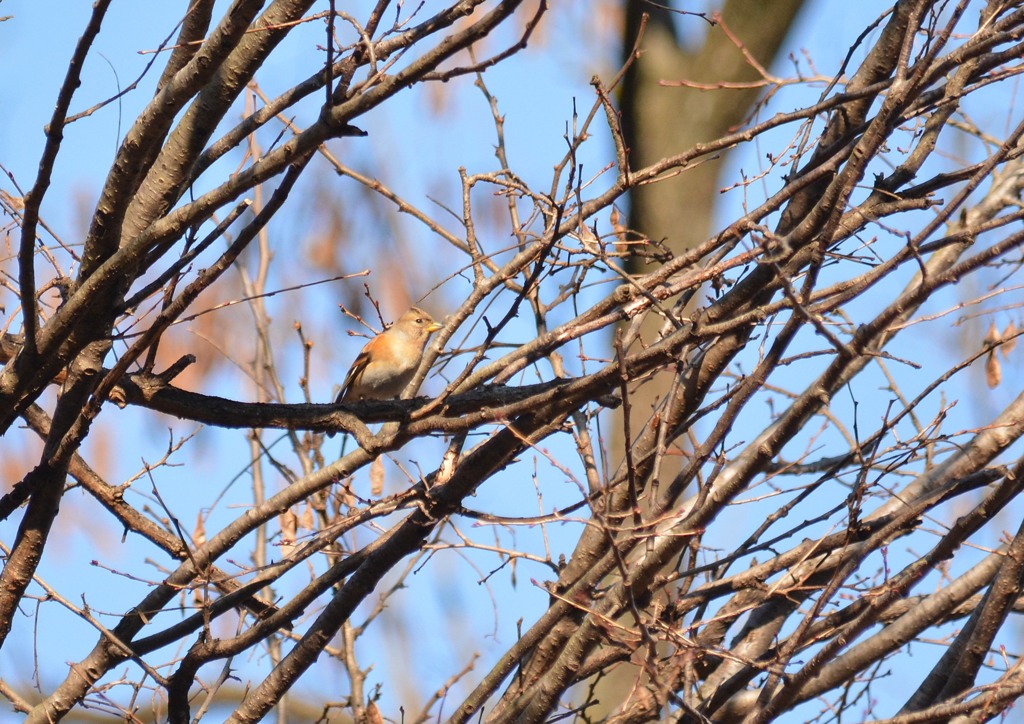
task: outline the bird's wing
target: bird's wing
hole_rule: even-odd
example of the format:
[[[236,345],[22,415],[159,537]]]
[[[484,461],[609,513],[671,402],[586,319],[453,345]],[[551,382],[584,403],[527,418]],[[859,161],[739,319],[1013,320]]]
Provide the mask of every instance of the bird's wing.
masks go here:
[[[353,363],[347,374],[341,390],[336,398],[336,402],[340,402],[344,400],[347,395],[356,383],[358,378],[362,375],[369,363],[369,353],[364,349],[356,358]]]

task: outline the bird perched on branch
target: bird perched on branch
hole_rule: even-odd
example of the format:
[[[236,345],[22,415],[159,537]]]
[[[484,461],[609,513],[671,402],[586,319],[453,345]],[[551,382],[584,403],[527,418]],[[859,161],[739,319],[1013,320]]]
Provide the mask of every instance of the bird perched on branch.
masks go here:
[[[431,335],[443,326],[435,321],[428,313],[416,307],[411,307],[391,326],[369,341],[356,358],[347,374],[342,388],[336,401],[382,400],[397,397],[411,381],[422,359],[426,345]]]

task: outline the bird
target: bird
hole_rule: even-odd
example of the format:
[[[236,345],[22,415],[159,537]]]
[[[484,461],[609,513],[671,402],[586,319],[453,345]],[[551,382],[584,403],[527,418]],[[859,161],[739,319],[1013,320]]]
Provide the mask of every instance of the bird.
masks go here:
[[[426,345],[431,335],[443,327],[424,310],[413,306],[392,325],[370,340],[352,363],[335,402],[345,402],[365,400],[382,400],[394,398],[401,394],[413,377],[422,359]]]

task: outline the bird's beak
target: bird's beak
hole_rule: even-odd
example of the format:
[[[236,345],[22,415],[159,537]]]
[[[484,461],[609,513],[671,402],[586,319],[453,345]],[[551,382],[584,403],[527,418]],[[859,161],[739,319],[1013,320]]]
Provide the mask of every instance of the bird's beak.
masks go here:
[[[443,324],[437,322],[433,322],[428,325],[427,329],[428,333],[433,333],[443,328]]]

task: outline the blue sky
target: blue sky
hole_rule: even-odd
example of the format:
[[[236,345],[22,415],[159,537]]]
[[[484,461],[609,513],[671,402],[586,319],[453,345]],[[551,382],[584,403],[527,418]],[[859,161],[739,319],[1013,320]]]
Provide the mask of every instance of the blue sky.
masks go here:
[[[445,219],[431,199],[458,208],[460,166],[472,173],[494,170],[494,130],[485,100],[466,78],[434,91],[411,92],[360,119],[370,137],[333,142],[330,148],[355,166],[378,174],[409,200]],[[591,75],[611,76],[619,58],[613,24],[594,20],[580,2],[552,10],[545,30],[522,55],[487,72],[487,86],[501,103],[511,164],[530,183],[546,189],[552,166],[565,150],[564,136],[575,98],[582,115],[592,102]],[[552,577],[542,568],[521,562],[514,581],[506,571],[477,586],[477,579],[494,567],[494,558],[466,551],[437,554],[435,578],[451,585],[418,587],[414,603],[388,610],[390,639],[371,641],[401,653],[403,632],[425,639],[436,660],[416,669],[422,693],[444,682],[430,678],[461,667],[467,649],[479,648],[486,658],[504,650],[513,639],[519,614],[529,623],[546,605],[547,595],[529,582]],[[19,70],[0,74],[0,96],[6,105],[0,121],[0,162],[26,191],[32,183],[47,121],[68,59],[90,10],[90,4],[3,0],[0,15],[15,16],[0,26],[0,64]],[[80,235],[119,139],[150,96],[160,62],[136,91],[69,127],[44,210],[44,219],[71,243]],[[40,569],[41,577],[58,582],[69,599],[85,593],[91,607],[116,614],[125,600],[136,601],[146,586],[93,568],[89,561],[98,558],[146,571],[146,564],[120,541],[121,531],[94,531],[89,522],[103,516],[85,496],[72,491],[61,514],[55,544]],[[115,94],[138,76],[173,25],[180,10],[178,3],[114,3],[90,63],[71,109],[76,112]],[[188,530],[196,517],[194,485],[223,486],[243,469],[247,448],[240,434],[202,430],[195,444],[202,453],[186,468],[161,470],[156,481]],[[834,73],[851,42],[882,5],[830,1],[810,3],[785,46],[799,57],[805,50],[822,74]],[[302,320],[321,341],[314,355],[312,388],[315,399],[326,402],[361,341],[343,336],[347,324],[334,307],[335,285],[318,291],[321,311]],[[166,425],[178,435],[196,430],[196,425],[167,420],[155,425],[135,411],[116,412],[120,432],[106,473],[113,483],[129,478],[146,461],[158,460],[167,443]],[[0,675],[18,679],[37,635],[45,657],[47,640],[81,638],[75,652],[63,647],[61,655],[81,658],[97,640],[94,631],[47,605],[36,631],[24,621],[0,656]],[[257,79],[271,94],[308,75],[308,46],[319,41],[319,25],[294,36]],[[479,493],[480,508],[538,513],[526,466],[503,478]],[[949,388],[958,400],[952,429],[968,428],[1000,402],[981,394],[973,371]],[[392,221],[410,243],[434,250],[431,260],[387,260],[424,265],[411,278],[426,279],[452,257],[428,232],[408,217],[396,215]],[[280,258],[317,230],[318,219],[287,211],[271,227]],[[887,401],[880,375],[868,375],[854,384],[859,407],[865,429],[873,429]],[[757,171],[771,136],[730,156],[726,169]],[[215,379],[219,395],[245,399],[253,393],[244,377],[223,369]],[[585,168],[596,172],[609,158],[607,140],[598,135],[581,156]],[[576,485],[568,480],[545,489],[545,510],[575,499]],[[395,457],[432,466],[443,444],[429,441]],[[579,529],[569,526],[547,530],[554,555],[569,552]],[[812,99],[821,88],[783,90],[772,105],[772,112]],[[267,301],[284,340],[293,340],[291,311],[283,301]],[[319,177],[316,182],[335,186],[340,205],[359,202],[359,192],[350,181]],[[460,292],[457,278],[427,299],[433,310],[453,306]],[[294,401],[301,401],[296,383],[300,356],[293,350],[280,361]],[[245,479],[233,484],[218,515],[231,516],[245,501]],[[371,676],[371,684],[402,675],[403,655],[396,653]],[[283,277],[317,281],[318,270],[303,256]],[[383,233],[375,223],[352,212],[349,217],[371,245],[373,235]],[[64,675],[66,661],[43,661],[40,672],[50,684]],[[743,198],[735,192],[724,196],[719,217],[735,218]],[[300,186],[290,203],[295,209],[313,203],[313,186]],[[541,545],[539,528],[514,530],[517,541]],[[960,350],[936,343],[935,364],[960,356]],[[0,540],[12,541],[15,521],[0,523]],[[373,266],[374,275],[388,272],[369,255],[352,260]],[[12,309],[17,300],[0,288],[0,303]],[[1004,108],[977,109],[997,122]],[[749,441],[758,430],[736,430],[735,439]],[[956,304],[957,293],[944,294],[938,306]],[[784,54],[777,71],[784,76],[792,69]],[[389,467],[389,484],[398,485],[402,475]],[[299,687],[321,688],[322,680],[303,680]],[[17,194],[9,179],[0,177],[0,188]],[[835,402],[837,411],[850,413],[849,400]],[[489,602],[492,595],[506,612],[495,614]],[[934,344],[933,332],[924,332],[921,344]],[[681,21],[703,28],[702,20],[689,19]],[[807,339],[804,346],[813,348],[821,342]],[[430,291],[425,283],[412,297]]]

